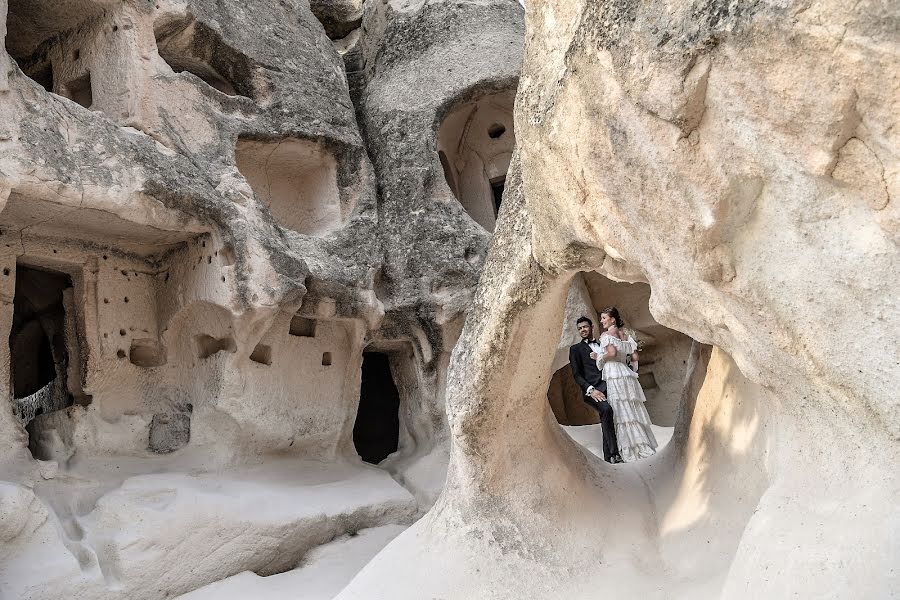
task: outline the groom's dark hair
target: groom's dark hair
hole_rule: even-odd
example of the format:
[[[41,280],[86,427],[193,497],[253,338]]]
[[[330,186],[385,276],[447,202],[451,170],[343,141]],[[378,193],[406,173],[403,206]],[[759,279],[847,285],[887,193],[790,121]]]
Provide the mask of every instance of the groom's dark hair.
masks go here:
[[[587,322],[592,328],[593,324],[592,320],[585,316],[580,316],[576,321],[576,326],[583,322]]]

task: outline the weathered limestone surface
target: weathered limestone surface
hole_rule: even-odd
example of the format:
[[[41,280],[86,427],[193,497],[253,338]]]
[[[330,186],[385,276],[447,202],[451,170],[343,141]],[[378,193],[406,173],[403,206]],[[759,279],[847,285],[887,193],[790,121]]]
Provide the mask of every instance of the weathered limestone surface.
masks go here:
[[[330,597],[375,548],[412,523],[361,571],[338,598],[673,598],[890,597],[900,593],[897,577],[900,413],[897,300],[900,77],[897,7],[889,2],[793,1],[770,3],[556,0],[528,3],[527,18],[515,0],[159,0],[0,0],[0,339],[0,450],[0,597],[158,600],[191,593],[228,598],[307,585]],[[664,451],[639,464],[610,466],[573,440],[553,417],[551,379],[565,369],[574,318],[616,302],[649,348],[641,373],[654,419],[676,427]],[[365,351],[385,354],[398,404],[396,450],[377,466],[362,464],[354,442]],[[345,563],[329,560],[345,546],[357,553]],[[382,533],[349,543],[360,530]]]
[[[450,355],[462,326],[487,251],[490,235],[454,196],[437,154],[440,123],[454,107],[500,92],[514,92],[522,58],[523,12],[517,4],[503,0],[481,0],[477,2],[409,2],[393,0],[366,3],[359,47],[363,62],[356,85],[362,87],[356,93],[361,126],[368,145],[379,186],[378,231],[384,245],[383,261],[374,286],[386,313],[374,341],[406,338],[423,366],[417,384],[425,397],[434,396],[438,401],[422,407],[415,418],[435,443],[420,441],[414,454],[402,451],[386,465],[394,472],[408,465],[399,476],[432,500],[440,488],[447,462],[446,423],[443,398]],[[434,445],[436,454],[424,455]],[[488,138],[487,126],[481,135]]]
[[[0,226],[0,336],[0,394],[10,400],[0,414],[0,595],[25,598],[166,598],[248,570],[264,575],[296,567],[312,547],[367,527],[406,526],[433,503],[443,483],[449,452],[443,393],[449,360],[487,250],[489,235],[453,197],[436,151],[438,130],[448,110],[491,93],[507,94],[505,152],[513,146],[511,103],[521,65],[523,10],[509,1],[414,3],[378,1],[362,2],[167,0],[152,2],[95,0],[2,0],[0,10]],[[360,463],[353,438],[364,350],[387,354],[400,401],[398,448],[378,469]]]
[[[487,264],[450,367],[447,400],[453,438],[448,482],[435,507],[373,560],[338,598],[538,598],[649,597],[659,598],[889,597],[900,593],[896,572],[900,439],[897,274],[900,270],[897,197],[900,192],[897,115],[900,90],[896,3],[832,1],[769,3],[568,2],[528,2],[525,58],[516,102],[517,155]],[[572,273],[586,271],[651,285],[650,309],[657,322],[695,338],[675,434],[663,453],[630,468],[611,467],[582,451],[554,424],[545,397],[556,349],[545,342],[557,336]]]

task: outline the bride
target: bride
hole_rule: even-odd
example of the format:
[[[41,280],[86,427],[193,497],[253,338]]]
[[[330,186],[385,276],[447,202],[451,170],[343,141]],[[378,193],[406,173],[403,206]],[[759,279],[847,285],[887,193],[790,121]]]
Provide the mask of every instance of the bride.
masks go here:
[[[599,339],[599,346],[604,350],[603,354],[591,353],[591,358],[595,359],[607,385],[607,399],[613,409],[616,432],[620,453],[625,462],[631,462],[654,455],[657,447],[657,442],[651,428],[650,418],[644,406],[645,396],[639,383],[637,373],[638,363],[637,344],[633,338],[621,330],[624,324],[616,307],[609,307],[600,313],[600,324],[605,331]]]

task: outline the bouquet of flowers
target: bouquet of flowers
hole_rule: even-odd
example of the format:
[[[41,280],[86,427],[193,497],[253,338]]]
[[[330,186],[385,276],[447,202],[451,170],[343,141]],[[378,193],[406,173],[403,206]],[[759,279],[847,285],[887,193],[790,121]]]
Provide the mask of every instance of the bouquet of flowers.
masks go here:
[[[627,335],[632,337],[635,341],[637,345],[637,352],[639,353],[644,350],[644,342],[635,329],[628,327],[623,328],[623,330]]]

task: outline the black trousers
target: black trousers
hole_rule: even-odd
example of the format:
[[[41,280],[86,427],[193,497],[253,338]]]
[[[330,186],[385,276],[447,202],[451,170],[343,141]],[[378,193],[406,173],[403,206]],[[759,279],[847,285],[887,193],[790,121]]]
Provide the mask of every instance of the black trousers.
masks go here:
[[[611,462],[611,457],[619,454],[613,413],[613,409],[607,401],[598,401],[589,396],[584,396],[584,401],[598,411],[602,430],[604,459],[608,462]]]

